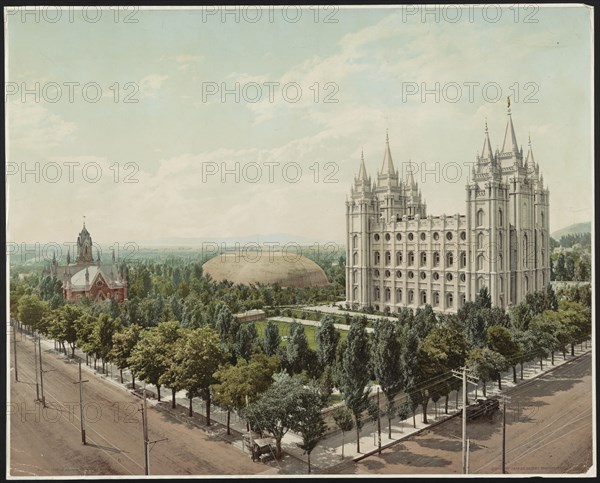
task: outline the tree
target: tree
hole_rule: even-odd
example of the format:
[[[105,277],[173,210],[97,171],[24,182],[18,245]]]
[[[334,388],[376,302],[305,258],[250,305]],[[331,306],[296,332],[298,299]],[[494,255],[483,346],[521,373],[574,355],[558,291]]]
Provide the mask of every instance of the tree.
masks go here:
[[[411,410],[410,406],[408,402],[406,402],[398,407],[397,415],[401,423],[409,417]]]
[[[560,281],[567,280],[566,276],[565,257],[563,253],[561,252],[558,256],[556,266],[554,270],[555,276],[555,280]]]
[[[340,372],[340,388],[347,406],[353,414],[355,423],[356,431],[357,452],[360,452],[360,430],[362,426],[362,412],[367,409],[368,399],[371,388],[366,386],[369,382],[369,372],[370,356],[369,340],[363,320],[353,320],[346,341],[344,353],[343,351]]]
[[[186,390],[189,400],[189,417],[193,416],[192,401],[194,397],[202,396],[206,403],[206,423],[210,426],[210,407],[211,397],[210,386],[218,382],[214,375],[220,365],[224,364],[227,356],[221,344],[218,332],[206,325],[198,328],[187,331],[176,349],[170,370],[174,373],[172,377],[177,388]]]
[[[319,361],[323,368],[331,367],[335,364],[337,347],[340,339],[340,333],[335,327],[333,317],[327,315],[322,318],[316,332],[317,350],[317,354]]]
[[[270,320],[266,324],[263,345],[265,353],[269,356],[272,356],[276,354],[281,342],[281,338],[279,334],[279,330],[277,324]]]
[[[77,321],[83,314],[82,310],[77,306],[72,304],[67,304],[54,311],[52,320],[48,329],[48,335],[52,338],[57,340],[62,344],[65,342],[70,345],[71,351],[71,357],[74,357],[77,338]]]
[[[97,322],[94,326],[91,336],[92,345],[94,346],[96,356],[101,358],[102,362],[102,369],[105,373],[105,364],[112,349],[113,339],[113,335],[119,331],[121,326],[119,319],[112,319],[107,313],[102,313],[98,318]]]
[[[218,382],[210,386],[215,401],[222,408],[227,409],[227,434],[230,434],[230,414],[231,410],[239,412],[248,403],[255,401],[260,394],[267,390],[273,381],[273,375],[279,367],[279,359],[275,356],[269,357],[263,354],[253,354],[249,361],[239,359],[236,365],[227,365],[222,367],[215,372],[214,377]]]
[[[418,360],[421,368],[420,372],[423,383],[429,380],[435,381],[428,385],[429,389],[428,393],[432,398],[444,395],[446,399],[446,412],[447,410],[449,393],[454,387],[453,383],[448,383],[446,378],[439,378],[450,370],[462,367],[465,361],[467,350],[467,343],[461,326],[454,320],[448,320],[442,325],[435,327],[419,345]],[[427,401],[426,395],[423,390],[422,403]]]
[[[506,369],[507,365],[505,358],[499,353],[487,348],[475,348],[470,351],[467,362],[467,366],[472,370],[477,378],[482,380],[483,384],[483,393],[486,397],[486,385],[487,381],[497,379],[499,384],[499,389],[501,389],[501,372]]]
[[[113,346],[109,356],[110,360],[120,369],[120,378],[122,384],[123,382],[123,369],[129,367],[128,360],[135,346],[139,340],[142,329],[138,324],[132,324],[124,330],[113,335]]]
[[[488,327],[486,337],[487,344],[488,348],[500,354],[505,358],[507,363],[513,368],[513,382],[517,383],[516,365],[518,361],[518,347],[513,339],[509,330],[501,326],[496,325]],[[501,385],[501,381],[499,378],[499,385]]]
[[[132,370],[141,379],[151,384],[156,386],[158,402],[161,398],[160,388],[164,380],[160,378],[169,368],[173,362],[176,341],[181,337],[181,330],[175,321],[161,323],[155,328],[142,331],[139,340],[128,359],[128,363]]]
[[[50,309],[47,303],[41,300],[36,295],[24,295],[19,299],[18,306],[18,317],[20,322],[29,328],[31,332],[37,329],[45,315],[49,313]]]
[[[309,349],[309,345],[302,325],[296,322],[293,322],[290,327],[290,338],[287,345],[286,354],[286,358],[289,370],[291,374],[299,374],[302,370],[306,368],[308,361]]]
[[[352,417],[352,413],[346,406],[342,406],[333,413],[333,417],[336,424],[342,432],[342,458],[344,457],[344,453],[345,443],[344,438],[345,432],[353,430],[354,425]]]
[[[308,387],[304,387],[299,396],[299,401],[296,419],[292,429],[302,437],[302,442],[297,444],[307,454],[308,460],[308,473],[311,474],[311,469],[310,454],[325,434],[326,430],[326,425],[322,417],[323,401],[317,389],[313,386],[309,385]]]
[[[242,410],[242,414],[252,429],[257,429],[262,432],[267,431],[273,436],[276,442],[276,449],[275,456],[277,460],[281,458],[281,440],[290,429],[294,428],[300,416],[301,395],[304,390],[302,378],[297,375],[291,376],[283,371],[274,375],[274,382],[257,400]]]
[[[250,322],[242,324],[241,325],[237,333],[235,348],[236,357],[249,360],[254,350],[259,343],[258,333],[255,324]]]
[[[372,345],[371,358],[374,375],[380,386],[386,398],[386,413],[388,420],[388,438],[392,439],[391,430],[391,424],[394,414],[394,398],[399,393],[402,388],[401,365],[401,348],[400,339],[398,331],[398,324],[388,319],[379,319],[375,321],[372,339]]]
[[[403,341],[402,368],[404,390],[408,397],[408,401],[413,415],[413,424],[416,428],[416,410],[418,405],[422,403],[421,391],[418,386],[423,377],[421,371],[422,367],[419,358],[419,341],[417,333],[415,329],[407,325],[404,329]]]

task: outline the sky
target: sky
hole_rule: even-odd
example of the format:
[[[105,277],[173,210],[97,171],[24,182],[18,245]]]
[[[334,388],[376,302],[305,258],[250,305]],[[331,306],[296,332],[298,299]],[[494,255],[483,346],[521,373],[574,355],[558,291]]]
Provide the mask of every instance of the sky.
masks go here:
[[[217,7],[139,10],[44,8],[27,12],[16,6],[8,10],[5,23],[7,84],[7,240],[14,243],[75,241],[84,219],[95,242],[108,244],[180,238],[268,237],[278,233],[316,242],[345,240],[345,203],[363,151],[368,173],[374,178],[382,163],[387,130],[394,164],[402,172],[411,160],[430,215],[465,213],[465,189],[471,166],[482,147],[486,119],[493,150],[502,146],[509,95],[517,140],[527,153],[528,137],[550,193],[550,231],[593,219],[592,15],[587,7],[431,8],[430,12],[414,7],[374,8],[233,8],[227,12]]]

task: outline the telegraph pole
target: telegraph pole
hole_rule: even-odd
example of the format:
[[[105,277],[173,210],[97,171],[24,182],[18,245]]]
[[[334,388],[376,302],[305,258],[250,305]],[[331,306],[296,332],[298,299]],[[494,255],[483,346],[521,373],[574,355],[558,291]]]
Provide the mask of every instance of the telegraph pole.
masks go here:
[[[467,415],[467,383],[477,384],[477,379],[467,374],[467,369],[465,365],[461,371],[452,370],[452,375],[462,380],[462,401],[463,405],[462,412],[462,466],[463,474],[467,474],[468,469],[467,466],[467,441],[466,437]]]
[[[36,401],[40,401],[39,390],[39,384],[38,379],[39,381],[38,369],[38,365],[37,346],[37,342],[34,334],[33,338],[34,348],[35,375],[36,377]]]
[[[18,382],[18,376],[17,359],[17,355],[16,334],[16,322],[13,322],[12,326],[13,338],[13,345],[14,359],[15,377],[15,381]]]
[[[37,337],[38,347],[39,357],[40,375],[41,397],[43,407],[47,407],[45,405],[45,400],[43,384],[43,377],[42,358],[41,341],[41,337]]]
[[[470,441],[471,440],[467,439],[466,445],[466,457],[465,474],[469,474],[469,461],[470,445]]]
[[[86,437],[84,417],[83,392],[83,383],[90,381],[86,380],[82,380],[82,375],[81,364],[82,362],[80,357],[79,360],[79,382],[73,382],[73,384],[79,384],[80,409],[80,424],[82,440],[82,444],[86,446]]]
[[[378,411],[377,415],[378,439],[378,454],[381,454],[381,429],[380,408],[380,403],[379,386],[377,386],[377,405]]]
[[[144,447],[144,457],[145,475],[150,475],[149,460],[148,436],[147,425],[147,407],[146,390],[144,386],[143,393],[142,420],[143,431]]]
[[[503,418],[502,441],[502,474],[506,474],[506,402],[510,402],[510,397],[506,396],[503,396]]]

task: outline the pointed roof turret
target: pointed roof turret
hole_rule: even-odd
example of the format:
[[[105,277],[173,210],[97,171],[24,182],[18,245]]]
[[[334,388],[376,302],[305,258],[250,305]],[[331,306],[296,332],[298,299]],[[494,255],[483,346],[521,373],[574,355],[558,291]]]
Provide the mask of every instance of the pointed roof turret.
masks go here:
[[[529,147],[528,152],[525,163],[529,170],[533,171],[535,168],[535,162],[531,144],[531,139],[529,134],[528,145]]]
[[[381,170],[381,174],[395,175],[395,170],[393,164],[389,143],[389,134],[386,128],[386,144],[384,153],[384,157]]]
[[[481,157],[483,159],[491,159],[493,156],[493,154],[489,137],[487,121],[486,117],[485,124],[485,129],[484,134],[485,134]]]
[[[368,178],[365,165],[364,162],[364,152],[365,151],[361,150],[361,161],[358,176],[358,180],[362,181],[366,181]]]
[[[408,189],[412,189],[416,188],[416,184],[414,180],[413,173],[412,162],[409,158],[407,173],[406,180]]]
[[[502,153],[518,153],[518,145],[517,141],[512,120],[510,106],[510,100],[508,97],[508,110],[507,112],[508,118],[504,138],[502,150]]]
[[[70,250],[68,250],[67,253],[66,262],[68,266],[71,263]]]

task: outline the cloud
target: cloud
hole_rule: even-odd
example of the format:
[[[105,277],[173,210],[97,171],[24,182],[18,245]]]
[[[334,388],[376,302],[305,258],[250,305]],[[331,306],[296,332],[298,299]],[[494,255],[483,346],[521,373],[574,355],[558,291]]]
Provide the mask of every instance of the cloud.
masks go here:
[[[8,127],[10,143],[16,147],[22,147],[42,152],[46,149],[62,145],[77,129],[77,125],[71,121],[66,121],[58,115],[53,113],[41,103],[32,103],[10,102],[7,107],[9,120]]]
[[[147,76],[143,78],[139,81],[139,87],[140,97],[155,98],[157,94],[163,83],[168,77],[167,75],[152,74]]]

